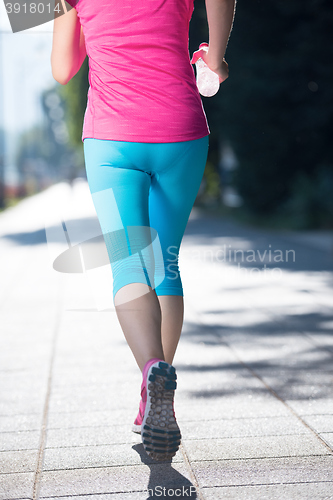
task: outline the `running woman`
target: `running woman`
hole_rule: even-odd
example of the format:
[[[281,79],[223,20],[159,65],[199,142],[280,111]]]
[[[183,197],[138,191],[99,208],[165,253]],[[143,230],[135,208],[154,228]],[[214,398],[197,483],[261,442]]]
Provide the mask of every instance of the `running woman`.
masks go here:
[[[68,0],[73,9],[55,19],[51,60],[53,78],[64,86],[78,72],[87,54],[89,59],[89,88],[82,135],[87,179],[110,259],[113,276],[113,300],[117,316],[127,342],[142,373],[141,401],[132,431],[141,433],[144,449],[153,459],[162,460],[173,458],[179,447],[181,436],[174,412],[173,401],[176,384],[176,371],[172,364],[182,329],[184,308],[182,284],[178,266],[180,244],[203,176],[207,157],[209,129],[189,56],[189,24],[194,8],[193,0]],[[199,54],[211,70],[218,74],[222,83],[228,76],[228,66],[224,57],[234,18],[235,0],[205,0],[209,32],[209,50]]]

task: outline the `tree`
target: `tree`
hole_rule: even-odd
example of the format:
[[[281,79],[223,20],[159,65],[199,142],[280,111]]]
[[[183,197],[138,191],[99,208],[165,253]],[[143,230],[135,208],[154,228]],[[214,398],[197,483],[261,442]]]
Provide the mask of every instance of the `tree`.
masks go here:
[[[289,199],[300,196],[300,173],[311,181],[326,176],[328,180],[333,169],[332,140],[333,126],[331,96],[333,69],[333,46],[329,42],[333,27],[333,12],[331,3],[327,0],[289,0],[258,0],[254,2],[238,2],[235,23],[227,53],[230,70],[230,75],[219,95],[221,112],[220,121],[223,135],[230,139],[240,163],[235,182],[245,202],[245,208],[255,213],[277,213],[293,206]],[[331,210],[322,203],[320,210]],[[317,187],[324,185],[321,179]]]

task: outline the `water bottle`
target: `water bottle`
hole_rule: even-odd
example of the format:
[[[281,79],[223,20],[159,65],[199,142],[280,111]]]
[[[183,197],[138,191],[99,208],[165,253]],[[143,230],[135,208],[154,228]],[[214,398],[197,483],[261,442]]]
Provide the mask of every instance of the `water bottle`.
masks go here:
[[[191,63],[196,65],[196,80],[198,89],[200,94],[205,97],[211,97],[217,93],[219,89],[220,84],[220,80],[218,75],[210,69],[204,61],[200,56],[200,52],[204,51],[207,52],[209,45],[206,43],[200,43],[199,50],[194,53],[191,62]]]

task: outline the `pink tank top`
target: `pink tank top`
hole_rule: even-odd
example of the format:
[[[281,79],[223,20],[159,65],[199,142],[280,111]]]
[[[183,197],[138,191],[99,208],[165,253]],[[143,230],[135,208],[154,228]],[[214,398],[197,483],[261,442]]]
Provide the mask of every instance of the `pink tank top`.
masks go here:
[[[88,99],[84,117],[82,139],[91,138],[139,142],[174,142],[192,140],[202,138],[210,133],[206,117],[197,87],[188,49],[189,37],[189,24],[193,9],[193,0],[78,0],[69,0],[69,4],[75,7],[85,36],[86,48],[89,59],[89,82]]]

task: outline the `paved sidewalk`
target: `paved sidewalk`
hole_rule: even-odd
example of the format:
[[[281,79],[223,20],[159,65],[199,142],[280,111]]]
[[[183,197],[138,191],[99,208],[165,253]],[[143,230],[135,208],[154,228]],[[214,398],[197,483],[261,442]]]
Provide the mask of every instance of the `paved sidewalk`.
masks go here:
[[[96,234],[96,218],[86,182],[76,181],[72,190],[67,183],[60,183],[0,214],[0,296],[1,304],[0,371],[0,499],[32,499],[119,500],[175,497],[207,499],[333,499],[333,258],[327,246],[311,244],[293,234],[262,231],[244,227],[228,220],[205,216],[197,209],[193,210],[183,241],[180,260],[185,299],[185,318],[183,334],[174,362],[178,375],[175,409],[183,437],[181,449],[171,463],[156,463],[146,457],[139,437],[130,430],[138,408],[141,377],[121,331],[113,306],[107,307],[107,266],[88,273],[59,273],[52,269],[52,261],[68,247],[68,237],[72,246]],[[61,211],[67,228],[66,234],[61,225]]]

